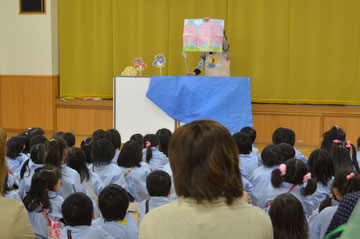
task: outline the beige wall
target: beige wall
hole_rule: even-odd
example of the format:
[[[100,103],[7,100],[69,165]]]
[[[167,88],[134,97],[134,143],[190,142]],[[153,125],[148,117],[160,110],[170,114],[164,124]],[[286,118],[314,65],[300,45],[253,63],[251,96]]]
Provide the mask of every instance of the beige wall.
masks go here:
[[[19,15],[19,0],[0,0],[0,75],[59,75],[58,64],[58,37],[57,14],[57,0],[46,0],[46,14],[38,15]]]

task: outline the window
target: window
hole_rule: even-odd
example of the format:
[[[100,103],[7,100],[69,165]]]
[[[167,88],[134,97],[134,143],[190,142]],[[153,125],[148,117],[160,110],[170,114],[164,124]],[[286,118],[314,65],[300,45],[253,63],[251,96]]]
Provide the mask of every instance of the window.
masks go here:
[[[20,0],[20,14],[45,14],[45,1],[47,0]]]

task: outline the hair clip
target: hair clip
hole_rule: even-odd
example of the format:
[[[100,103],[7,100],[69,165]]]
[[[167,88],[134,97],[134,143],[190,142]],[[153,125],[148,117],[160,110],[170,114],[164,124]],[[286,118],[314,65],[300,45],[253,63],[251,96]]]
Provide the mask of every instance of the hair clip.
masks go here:
[[[151,147],[151,142],[147,141],[145,142],[146,148]]]
[[[332,141],[334,142],[332,143],[341,143],[341,141],[337,139],[336,139]]]
[[[52,138],[48,140],[50,141],[48,142],[56,141],[56,139]]]
[[[307,173],[303,178],[303,182],[306,183],[307,183],[310,178],[311,180],[311,173]]]
[[[287,175],[286,174],[286,172],[287,168],[285,164],[281,164],[279,168],[280,172],[281,172],[281,176]]]
[[[347,181],[348,180],[355,176],[355,173],[351,172],[353,173],[350,173],[350,174],[346,176]]]
[[[345,147],[350,148],[351,146],[351,142],[349,141],[347,141]]]

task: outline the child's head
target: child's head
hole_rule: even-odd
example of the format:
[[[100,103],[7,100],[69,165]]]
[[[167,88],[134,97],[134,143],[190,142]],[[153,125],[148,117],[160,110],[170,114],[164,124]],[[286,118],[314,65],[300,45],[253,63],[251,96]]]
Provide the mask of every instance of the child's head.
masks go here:
[[[282,143],[278,144],[279,149],[280,148],[283,159],[284,162],[289,159],[294,158],[296,154],[295,150],[290,144],[286,143]]]
[[[70,148],[74,146],[76,141],[75,137],[71,132],[67,132],[62,135],[64,136],[62,136],[65,141],[67,145],[67,147],[71,147]]]
[[[78,193],[74,193],[68,196],[63,203],[61,207],[62,214],[65,221],[68,225],[73,226],[90,226],[92,221],[93,215],[93,205],[91,200],[86,194],[79,192]]]
[[[326,186],[327,184],[334,174],[333,170],[334,172],[331,156],[329,152],[324,149],[317,149],[311,153],[307,163],[308,166],[313,178],[314,178],[319,182]]]
[[[333,189],[334,193],[338,200],[341,200],[343,196],[344,196],[348,193],[360,191],[360,175],[356,173],[351,169],[341,169],[336,173],[335,178],[333,184]]]
[[[25,146],[24,137],[20,136],[12,136],[7,142],[6,152],[6,156],[12,159],[14,159],[19,156],[20,156],[23,151]]]
[[[104,139],[106,139],[110,141],[114,147],[116,149],[120,149],[121,143],[121,137],[119,132],[115,129],[110,129],[106,131],[104,135]]]
[[[163,153],[167,156],[168,156],[168,148],[170,140],[172,133],[169,129],[165,128],[164,128],[157,130],[156,135],[158,136],[160,144],[160,148]]]
[[[125,216],[129,205],[129,198],[128,194],[126,190],[120,186],[115,184],[111,184],[107,186],[100,192],[99,197],[99,207],[101,211],[103,218],[104,216],[105,221],[118,221],[124,219]]]
[[[64,158],[66,151],[66,146],[67,146],[64,140],[60,137],[56,138],[51,138],[46,144],[46,150],[45,163],[48,164],[52,165],[56,167],[60,167],[64,162]]]
[[[61,177],[59,169],[50,165],[46,165],[42,167],[37,169],[36,169],[31,181],[31,185],[30,189],[28,193],[24,199],[24,204],[28,211],[33,211],[37,209],[42,202],[43,207],[47,209],[51,209],[50,201],[48,195],[48,191],[55,191],[59,188],[60,184],[60,177]]]
[[[97,166],[106,165],[110,164],[115,154],[115,150],[111,142],[105,139],[99,139],[94,142],[91,149],[91,158],[93,163]]]
[[[138,142],[131,140],[124,144],[117,160],[118,167],[119,166],[128,168],[133,167],[141,167],[140,163],[142,160],[142,149]]]
[[[62,138],[63,140],[63,137],[65,133],[66,132],[60,131],[58,131],[54,133],[51,138]]]
[[[271,177],[271,182],[274,187],[277,188],[284,182],[285,182],[297,185],[302,185],[306,182],[306,186],[303,188],[302,193],[305,196],[313,194],[316,190],[317,187],[316,180],[312,179],[307,166],[304,162],[298,159],[288,159],[285,163],[280,165],[280,168],[273,170]]]
[[[295,132],[292,130],[287,128],[283,128],[281,127],[277,129],[276,129],[273,134],[272,137],[273,144],[275,144],[277,145],[281,143],[287,143],[291,145],[293,147],[295,143]]]
[[[347,142],[339,140],[334,140],[331,146],[331,150],[330,151],[332,158],[333,166],[335,173],[340,169],[355,168],[356,172],[360,174],[360,171],[356,156],[356,151],[354,146],[348,140]],[[350,155],[350,151],[352,148],[352,158]]]
[[[103,139],[105,135],[105,131],[102,129],[98,129],[94,131],[92,135],[92,138],[94,138],[94,140]]]
[[[331,147],[333,143],[333,140],[336,140],[345,141],[346,135],[346,134],[342,129],[337,126],[333,126],[330,130],[326,131],[323,135],[322,143],[321,144],[321,148],[326,150],[329,152],[331,151]]]
[[[262,161],[265,166],[271,167],[276,165],[280,165],[283,161],[282,160],[282,156],[280,148],[276,145],[272,144],[268,145],[263,149],[261,156]]]
[[[130,137],[130,140],[136,141],[140,144],[143,149],[144,147],[143,137],[142,134],[138,133],[133,135]]]
[[[30,150],[31,152],[31,148],[35,145],[40,144],[45,144],[47,142],[47,138],[45,136],[41,135],[36,135],[31,138],[29,146],[30,146]]]
[[[86,161],[88,164],[92,163],[91,155],[91,151],[92,145],[95,140],[91,137],[89,138],[85,138],[81,143],[81,148],[84,152],[86,156]]]
[[[145,135],[143,140],[144,144],[145,147],[147,148],[146,153],[146,158],[145,156],[146,162],[149,162],[152,157],[152,151],[151,147],[159,147],[159,141],[158,137],[154,134],[148,134],[146,135]]]
[[[291,194],[287,193],[288,194],[281,194],[274,199],[271,206],[269,210],[269,214],[272,222],[273,228],[274,238],[280,239],[295,238],[308,238],[308,225],[301,202],[297,198]]]
[[[251,140],[252,144],[254,144],[256,137],[257,134],[255,129],[251,127],[245,127],[243,128],[239,131],[249,135]]]
[[[32,162],[36,164],[44,164],[45,155],[46,153],[46,149],[44,144],[37,144],[33,146],[32,146],[30,151],[30,159],[27,160],[24,163],[20,171],[20,177],[22,180],[24,176],[26,171],[28,170],[30,176],[30,170],[28,166],[30,160],[31,159]]]
[[[67,165],[71,168],[75,170],[79,173],[81,179],[81,183],[84,180],[89,180],[90,177],[89,170],[86,164],[86,156],[82,149],[81,149],[77,147],[72,147],[68,152],[65,158],[65,161]]]
[[[147,189],[149,193],[150,196],[165,196],[165,197],[169,195],[171,186],[171,179],[168,173],[164,171],[160,170],[156,170],[154,171],[153,171],[147,176],[146,181]]]
[[[247,134],[243,132],[238,132],[233,135],[233,137],[236,143],[238,150],[240,154],[250,154],[252,151],[252,141],[249,134]]]

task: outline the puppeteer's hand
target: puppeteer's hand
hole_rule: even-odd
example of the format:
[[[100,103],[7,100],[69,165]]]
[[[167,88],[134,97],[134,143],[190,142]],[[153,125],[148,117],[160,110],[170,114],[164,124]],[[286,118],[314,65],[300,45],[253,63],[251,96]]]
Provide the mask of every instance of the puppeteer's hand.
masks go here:
[[[189,76],[195,76],[195,72],[187,72],[186,75]]]
[[[209,21],[210,17],[204,17],[203,20],[205,22]]]

